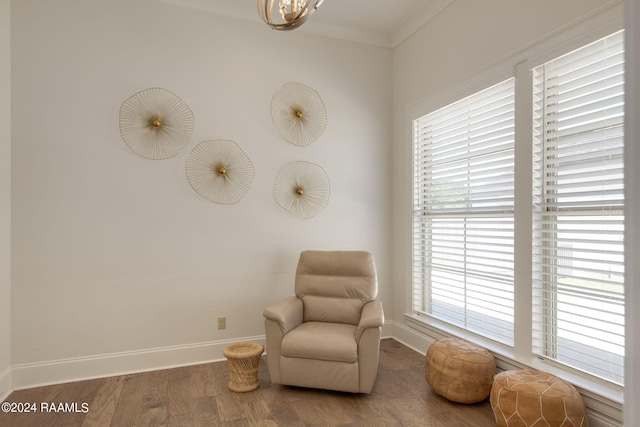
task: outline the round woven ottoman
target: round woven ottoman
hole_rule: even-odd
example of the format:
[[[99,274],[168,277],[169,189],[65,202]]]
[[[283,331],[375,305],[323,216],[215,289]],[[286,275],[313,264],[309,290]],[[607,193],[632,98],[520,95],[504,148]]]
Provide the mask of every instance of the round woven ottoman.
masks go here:
[[[230,390],[237,392],[247,392],[257,389],[259,385],[258,372],[260,358],[264,350],[264,346],[258,343],[244,342],[229,345],[223,349],[223,354],[228,360],[230,380],[228,386]]]
[[[536,427],[540,426],[551,427],[588,427],[588,419],[582,398],[573,385],[569,384],[557,377],[537,370],[527,370],[517,371],[513,370],[499,373],[495,376],[490,398],[492,407],[498,427]]]
[[[495,358],[487,350],[479,346],[458,338],[446,338],[435,341],[428,349],[425,360],[425,379],[434,392],[452,401],[462,403],[475,403],[484,400],[490,396],[492,381],[496,371]]]

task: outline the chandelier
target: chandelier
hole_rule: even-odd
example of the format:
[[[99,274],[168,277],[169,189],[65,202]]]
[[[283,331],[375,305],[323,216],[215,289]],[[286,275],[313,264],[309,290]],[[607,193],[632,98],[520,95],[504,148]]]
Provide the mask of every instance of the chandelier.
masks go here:
[[[263,21],[275,30],[292,30],[302,25],[321,4],[325,0],[278,0],[278,5],[280,18],[274,19],[274,15],[279,15],[274,12],[274,6],[275,0],[258,0],[257,3],[258,12]]]

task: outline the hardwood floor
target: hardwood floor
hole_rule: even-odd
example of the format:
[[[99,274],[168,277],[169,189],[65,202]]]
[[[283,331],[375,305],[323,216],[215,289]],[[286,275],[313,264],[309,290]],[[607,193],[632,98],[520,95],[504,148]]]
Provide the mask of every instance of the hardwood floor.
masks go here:
[[[369,395],[357,395],[271,385],[265,359],[260,364],[260,388],[250,393],[235,393],[228,390],[228,367],[226,361],[145,373],[135,374],[15,391],[7,398],[5,402],[34,403],[38,411],[34,413],[0,413],[0,427],[151,426],[285,426],[361,426],[366,427],[389,426],[472,427],[496,426],[488,399],[480,404],[468,405],[452,403],[432,392],[424,379],[424,356],[391,339],[381,341],[379,374],[373,392]],[[77,404],[77,412],[41,412],[41,406],[60,404]]]

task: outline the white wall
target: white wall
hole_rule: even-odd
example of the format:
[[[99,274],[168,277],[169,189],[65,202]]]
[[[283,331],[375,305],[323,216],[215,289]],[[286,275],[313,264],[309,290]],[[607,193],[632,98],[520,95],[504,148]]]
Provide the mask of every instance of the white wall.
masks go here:
[[[10,253],[11,245],[11,223],[10,219],[11,209],[10,178],[11,168],[11,108],[10,67],[10,0],[0,0],[0,7],[0,400],[12,390],[11,375],[11,321],[10,314],[11,286],[10,267],[11,257]]]
[[[263,335],[263,307],[293,292],[293,277],[299,251],[306,249],[359,249],[371,251],[377,260],[382,302],[391,307],[389,232],[389,143],[391,136],[391,52],[300,33],[278,33],[257,22],[244,22],[148,0],[115,0],[95,2],[76,0],[14,2],[12,11],[13,71],[13,348],[16,387],[57,380],[38,365],[77,357],[91,364],[95,355],[110,355],[123,360],[140,350],[149,359],[140,365],[122,363],[122,369],[147,369],[167,363],[189,363],[195,356],[178,356],[180,349],[187,351],[194,345]],[[194,135],[188,147],[176,157],[161,161],[148,160],[135,155],[120,138],[118,123],[119,107],[128,96],[150,87],[164,87],[181,97],[195,113]],[[215,138],[235,140],[255,164],[255,183],[239,204],[229,206],[212,204],[191,190],[184,173],[185,157],[198,142]],[[272,94],[290,80],[314,87],[325,101],[329,125],[320,139],[306,148],[284,142],[273,126],[269,109]],[[281,163],[302,159],[322,165],[331,179],[332,193],[328,208],[315,218],[300,221],[276,205],[272,196],[273,179]],[[176,350],[173,356],[156,362],[148,349]],[[227,316],[227,330],[216,330],[216,317]],[[91,368],[79,375],[101,374]]]

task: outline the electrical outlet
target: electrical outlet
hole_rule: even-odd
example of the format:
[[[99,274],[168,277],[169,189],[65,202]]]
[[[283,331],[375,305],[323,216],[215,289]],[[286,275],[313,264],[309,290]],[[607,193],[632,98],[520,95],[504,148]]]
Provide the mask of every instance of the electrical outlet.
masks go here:
[[[218,320],[218,329],[226,329],[226,317],[218,317],[217,322]]]

